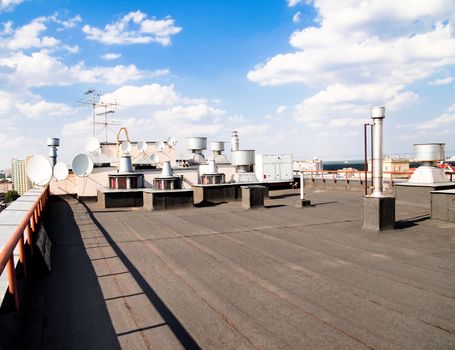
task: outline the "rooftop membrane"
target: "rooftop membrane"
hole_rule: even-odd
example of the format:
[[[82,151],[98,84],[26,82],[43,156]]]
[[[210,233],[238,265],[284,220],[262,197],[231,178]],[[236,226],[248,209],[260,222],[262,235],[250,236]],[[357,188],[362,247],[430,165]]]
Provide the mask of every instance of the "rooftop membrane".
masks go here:
[[[455,349],[455,225],[430,220],[426,209],[397,204],[397,229],[379,234],[361,230],[361,196],[360,192],[332,191],[308,192],[312,207],[297,209],[292,204],[299,198],[296,190],[272,191],[262,209],[242,210],[238,201],[208,207],[151,212],[141,209],[101,209],[93,202],[79,202],[71,197],[52,197],[46,210],[45,225],[53,242],[52,273],[42,278],[23,281],[23,306],[20,312],[0,315],[0,342],[11,347],[55,349],[271,349]]]

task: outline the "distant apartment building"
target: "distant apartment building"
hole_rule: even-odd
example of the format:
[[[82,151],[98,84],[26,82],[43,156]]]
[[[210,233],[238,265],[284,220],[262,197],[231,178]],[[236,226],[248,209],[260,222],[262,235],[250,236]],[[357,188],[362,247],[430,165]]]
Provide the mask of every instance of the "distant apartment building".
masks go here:
[[[27,160],[12,159],[11,163],[13,188],[16,191],[21,195],[29,190],[33,186],[28,178],[26,170]]]
[[[410,171],[409,163],[409,159],[403,158],[385,157],[383,160],[383,171],[386,173],[398,173],[393,175],[395,178],[403,177],[405,178],[409,176],[405,174],[400,175],[399,173],[406,173]],[[369,160],[368,163],[368,168],[371,172],[372,167],[371,160]]]

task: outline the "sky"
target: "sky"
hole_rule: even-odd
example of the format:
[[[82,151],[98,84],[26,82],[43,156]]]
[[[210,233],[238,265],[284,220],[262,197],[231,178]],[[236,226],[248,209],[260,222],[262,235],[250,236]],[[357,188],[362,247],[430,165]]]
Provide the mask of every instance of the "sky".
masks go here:
[[[292,153],[295,159],[345,160],[363,158],[363,123],[370,121],[370,107],[386,106],[384,143],[386,154],[411,156],[413,143],[446,142],[446,156],[455,155],[455,0],[361,0],[154,0],[142,1],[0,0],[0,168],[9,168],[11,158],[22,159],[31,154],[47,154],[46,138],[60,137],[59,160],[69,163],[75,154],[83,152],[86,139],[92,134],[91,110],[80,103],[89,89],[96,90],[102,102],[115,102],[119,105],[109,117],[117,124],[108,127],[108,139],[113,142],[119,127],[126,127],[132,140],[160,141],[172,136],[178,140],[177,149],[186,156],[185,137],[206,136],[209,141],[229,141],[231,130],[239,130],[240,149],[253,149],[262,154]],[[104,126],[98,126],[96,132],[101,142],[105,139]]]

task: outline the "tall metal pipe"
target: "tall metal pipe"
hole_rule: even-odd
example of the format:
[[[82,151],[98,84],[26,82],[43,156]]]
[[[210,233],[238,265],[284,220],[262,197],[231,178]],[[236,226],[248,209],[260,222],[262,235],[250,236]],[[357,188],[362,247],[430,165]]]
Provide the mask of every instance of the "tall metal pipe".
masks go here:
[[[239,150],[239,139],[238,132],[234,130],[231,135],[231,152],[234,152]]]
[[[385,117],[385,107],[374,107],[371,112],[371,116],[373,120],[373,163],[373,190],[372,197],[384,197],[383,190],[383,120]]]
[[[52,166],[52,167],[55,166],[55,165],[57,161],[57,148],[59,145],[59,138],[48,138],[47,141],[47,145],[49,148],[49,156],[51,160]]]

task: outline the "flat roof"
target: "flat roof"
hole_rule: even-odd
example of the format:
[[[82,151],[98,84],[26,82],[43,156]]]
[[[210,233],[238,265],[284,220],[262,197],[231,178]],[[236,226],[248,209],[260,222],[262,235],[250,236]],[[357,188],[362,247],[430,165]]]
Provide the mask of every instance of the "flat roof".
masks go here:
[[[225,203],[209,207],[150,212],[141,208],[123,209],[101,209],[93,202],[79,202],[70,197],[53,197],[49,202],[45,225],[53,242],[52,273],[28,286],[16,341],[23,345],[44,344],[47,349],[74,348],[177,349],[181,348],[246,349],[363,349],[367,348],[444,349],[455,348],[455,225],[431,221],[425,209],[397,204],[398,229],[379,234],[361,230],[361,192],[326,191],[308,192],[312,207],[296,208],[292,204],[299,198],[297,190],[271,191],[272,198],[265,201],[266,208],[243,210],[240,202]],[[0,314],[0,326],[6,317]]]

